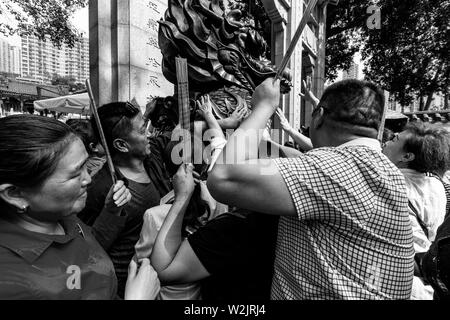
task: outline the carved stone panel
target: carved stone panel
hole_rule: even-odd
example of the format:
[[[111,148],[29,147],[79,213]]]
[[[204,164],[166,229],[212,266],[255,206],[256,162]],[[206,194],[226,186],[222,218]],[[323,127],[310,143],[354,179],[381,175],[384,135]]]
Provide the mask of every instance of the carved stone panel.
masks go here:
[[[173,85],[166,80],[162,74],[161,65],[162,57],[160,49],[158,45],[158,25],[157,21],[162,18],[167,8],[167,1],[163,0],[132,0],[130,7],[130,95],[136,99],[140,105],[144,105],[152,98],[158,96],[164,96],[172,95],[174,90]]]

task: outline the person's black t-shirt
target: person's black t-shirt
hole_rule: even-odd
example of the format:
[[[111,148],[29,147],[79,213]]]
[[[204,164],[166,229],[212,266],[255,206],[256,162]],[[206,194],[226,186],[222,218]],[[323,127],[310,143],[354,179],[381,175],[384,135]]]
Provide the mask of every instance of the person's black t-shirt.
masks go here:
[[[269,300],[273,273],[273,267],[278,221],[278,217],[255,213],[242,216],[232,213],[226,213],[209,222],[187,239],[198,258],[211,275],[211,276],[202,281],[202,299],[208,301],[224,301],[237,300],[256,301]]]

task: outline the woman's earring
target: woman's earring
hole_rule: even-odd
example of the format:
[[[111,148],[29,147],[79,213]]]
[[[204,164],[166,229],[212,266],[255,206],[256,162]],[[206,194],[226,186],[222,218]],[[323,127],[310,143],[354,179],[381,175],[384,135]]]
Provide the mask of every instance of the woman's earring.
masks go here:
[[[23,204],[22,208],[18,209],[17,210],[18,213],[21,214],[25,214],[28,210],[28,206],[24,205]]]

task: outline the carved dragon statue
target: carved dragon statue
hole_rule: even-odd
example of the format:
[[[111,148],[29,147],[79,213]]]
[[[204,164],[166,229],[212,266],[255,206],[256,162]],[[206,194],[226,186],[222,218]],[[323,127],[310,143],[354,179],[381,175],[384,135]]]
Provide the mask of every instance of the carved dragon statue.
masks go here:
[[[209,94],[213,103],[214,112],[217,118],[222,119],[228,117],[238,105],[246,103],[250,106],[251,96],[254,90],[263,80],[276,74],[276,69],[268,60],[264,58],[267,48],[266,42],[261,35],[252,28],[240,22],[241,13],[238,9],[226,13],[220,5],[220,0],[169,0],[167,10],[163,19],[159,21],[159,44],[163,57],[162,67],[163,73],[167,80],[176,85],[176,77],[175,58],[180,56],[188,60],[189,89],[197,95]],[[291,77],[289,72],[284,72],[282,82],[282,93],[289,92],[291,85]]]

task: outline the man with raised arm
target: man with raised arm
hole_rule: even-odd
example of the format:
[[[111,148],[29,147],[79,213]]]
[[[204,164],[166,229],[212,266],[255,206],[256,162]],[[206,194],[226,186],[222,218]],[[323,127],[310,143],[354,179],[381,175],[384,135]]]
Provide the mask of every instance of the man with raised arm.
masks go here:
[[[279,81],[268,79],[256,89],[253,98],[253,112],[230,138],[208,179],[208,187],[212,195],[220,202],[261,213],[280,215],[272,291],[272,299],[406,299],[410,297],[413,276],[414,256],[411,228],[408,215],[405,182],[401,173],[381,152],[381,145],[376,139],[384,106],[384,93],[374,84],[356,80],[341,81],[327,88],[312,115],[310,135],[314,150],[295,158],[283,159],[258,159],[257,148],[248,148],[248,141],[259,143],[261,136],[258,131],[263,130],[278,106],[280,97]]]

